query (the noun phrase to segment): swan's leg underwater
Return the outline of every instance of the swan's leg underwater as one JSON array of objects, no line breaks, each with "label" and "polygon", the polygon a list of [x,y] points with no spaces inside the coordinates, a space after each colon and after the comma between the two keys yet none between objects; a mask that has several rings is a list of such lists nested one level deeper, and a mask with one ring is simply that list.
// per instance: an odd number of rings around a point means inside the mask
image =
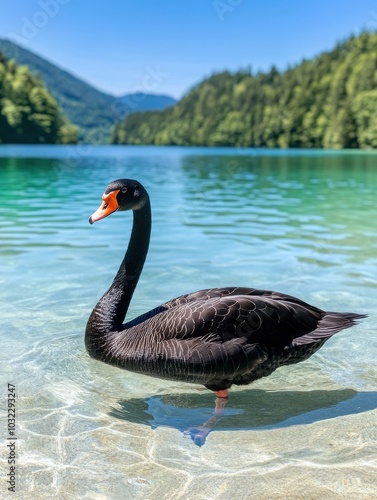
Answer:
[{"label": "swan's leg underwater", "polygon": [[216,398],[215,403],[214,417],[215,416],[220,417],[223,415],[226,404],[228,400],[229,394],[228,390],[226,389],[224,390],[215,391]]}]

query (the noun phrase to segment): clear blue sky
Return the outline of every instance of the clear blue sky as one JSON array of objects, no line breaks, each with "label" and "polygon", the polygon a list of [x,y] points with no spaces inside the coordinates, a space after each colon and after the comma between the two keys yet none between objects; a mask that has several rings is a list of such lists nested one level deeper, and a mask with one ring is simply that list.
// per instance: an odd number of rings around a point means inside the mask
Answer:
[{"label": "clear blue sky", "polygon": [[27,48],[45,57],[104,91],[118,95],[138,90],[169,94],[179,99],[191,86],[215,71],[226,69],[234,70],[251,65],[254,70],[266,70],[273,64],[282,69],[333,47],[336,42],[364,28],[377,29],[377,0],[317,0],[313,2],[288,0],[95,0],[0,0],[0,37],[16,39]]}]

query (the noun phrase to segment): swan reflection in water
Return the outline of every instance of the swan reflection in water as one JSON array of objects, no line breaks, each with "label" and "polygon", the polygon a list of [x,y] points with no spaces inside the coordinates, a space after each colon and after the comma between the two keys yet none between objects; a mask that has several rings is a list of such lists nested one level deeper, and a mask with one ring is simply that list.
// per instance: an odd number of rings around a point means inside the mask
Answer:
[{"label": "swan reflection in water", "polygon": [[235,391],[222,415],[213,411],[213,395],[202,393],[186,393],[171,395],[153,396],[146,399],[136,398],[119,401],[117,407],[112,408],[110,412],[111,416],[130,422],[147,425],[154,429],[163,426],[174,428],[190,436],[196,445],[200,446],[204,444],[209,433],[215,430],[230,431],[270,429],[309,424],[320,421],[365,412],[377,408],[377,392],[357,392],[351,389],[296,391],[269,391],[257,389],[245,391]]}]

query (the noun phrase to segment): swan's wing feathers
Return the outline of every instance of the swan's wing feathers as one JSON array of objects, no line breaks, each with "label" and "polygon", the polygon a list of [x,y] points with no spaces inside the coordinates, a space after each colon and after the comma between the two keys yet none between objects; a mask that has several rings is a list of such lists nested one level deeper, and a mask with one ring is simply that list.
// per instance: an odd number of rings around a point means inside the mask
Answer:
[{"label": "swan's wing feathers", "polygon": [[169,309],[173,308],[179,305],[197,301],[206,301],[210,299],[215,298],[238,296],[244,296],[261,297],[278,301],[288,301],[293,304],[297,304],[307,306],[313,309],[316,309],[314,307],[295,297],[275,291],[259,289],[247,287],[223,287],[221,288],[217,288],[205,289],[191,293],[182,295],[161,305],[161,307]]},{"label": "swan's wing feathers", "polygon": [[206,301],[214,298],[227,297],[235,295],[250,295],[256,292],[258,293],[259,291],[253,288],[239,287],[225,287],[219,288],[206,289],[191,293],[180,296],[161,305],[169,309],[185,304],[192,302],[201,301]]},{"label": "swan's wing feathers", "polygon": [[198,338],[181,340],[175,339],[167,340],[161,343],[158,347],[158,360],[166,373],[168,372],[173,379],[176,373],[184,373],[187,381],[193,381],[207,384],[211,381],[222,381],[221,385],[223,386],[225,381],[231,381],[236,376],[241,376],[251,371],[258,365],[267,359],[267,355],[263,348],[258,345],[252,345],[247,343],[246,339],[233,339],[224,343],[210,342],[205,344]]},{"label": "swan's wing feathers", "polygon": [[256,306],[254,321],[256,324],[259,318],[260,326],[252,337],[254,342],[260,342],[272,347],[277,347],[289,344],[295,339],[315,330],[325,313],[322,311],[298,300],[292,301],[290,296],[279,296],[278,298],[266,297],[259,297],[255,300]]},{"label": "swan's wing feathers", "polygon": [[299,346],[307,344],[312,344],[329,338],[340,331],[351,327],[357,324],[357,320],[367,317],[366,315],[351,313],[347,313],[327,312],[319,322],[316,329],[306,334],[296,338],[292,342],[293,346]]},{"label": "swan's wing feathers", "polygon": [[156,319],[154,329],[158,338],[164,340],[173,338],[178,339],[186,339],[200,338],[202,342],[217,342],[221,343],[236,337],[240,337],[237,331],[241,324],[243,324],[249,313],[249,309],[255,307],[251,300],[247,298],[247,304],[242,300],[243,296],[201,298],[177,304],[164,312]]},{"label": "swan's wing feathers", "polygon": [[290,342],[294,339],[316,329],[319,321],[324,315],[323,311],[295,297],[277,292],[243,287],[226,287],[203,290],[179,297],[162,305],[165,310],[171,311],[172,317],[180,316],[180,331],[185,330],[184,336],[196,336],[207,330],[216,331],[220,340],[224,341],[234,337],[252,337],[252,341],[272,343],[276,342],[281,343],[283,339]]},{"label": "swan's wing feathers", "polygon": [[294,338],[304,335],[315,329],[319,320],[324,316],[323,312],[296,299],[296,302],[291,301],[289,296],[280,295],[273,297],[266,295],[236,295],[230,294],[208,298],[208,290],[199,296],[172,306],[161,313],[153,328],[158,338],[164,340],[173,338],[180,339],[200,338],[202,342],[226,342],[234,338],[245,338],[250,343],[260,343],[268,345],[290,344]]}]

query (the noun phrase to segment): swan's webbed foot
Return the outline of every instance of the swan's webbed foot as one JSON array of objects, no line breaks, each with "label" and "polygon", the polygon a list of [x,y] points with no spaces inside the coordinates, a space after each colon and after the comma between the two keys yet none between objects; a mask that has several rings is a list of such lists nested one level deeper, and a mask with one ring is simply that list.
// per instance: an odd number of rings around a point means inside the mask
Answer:
[{"label": "swan's webbed foot", "polygon": [[[216,394],[215,408],[212,416],[205,422],[201,425],[196,427],[190,427],[184,431],[184,435],[189,435],[194,442],[198,446],[202,446],[205,442],[208,435],[213,429],[217,424],[223,415],[226,404],[228,400],[228,391],[217,391]],[[226,393],[226,395],[219,395],[219,393],[224,394]]]},{"label": "swan's webbed foot", "polygon": [[212,428],[206,427],[203,424],[202,426],[192,427],[190,427],[184,431],[184,435],[190,436],[193,441],[197,446],[201,447],[205,442],[207,435],[211,432]]}]

